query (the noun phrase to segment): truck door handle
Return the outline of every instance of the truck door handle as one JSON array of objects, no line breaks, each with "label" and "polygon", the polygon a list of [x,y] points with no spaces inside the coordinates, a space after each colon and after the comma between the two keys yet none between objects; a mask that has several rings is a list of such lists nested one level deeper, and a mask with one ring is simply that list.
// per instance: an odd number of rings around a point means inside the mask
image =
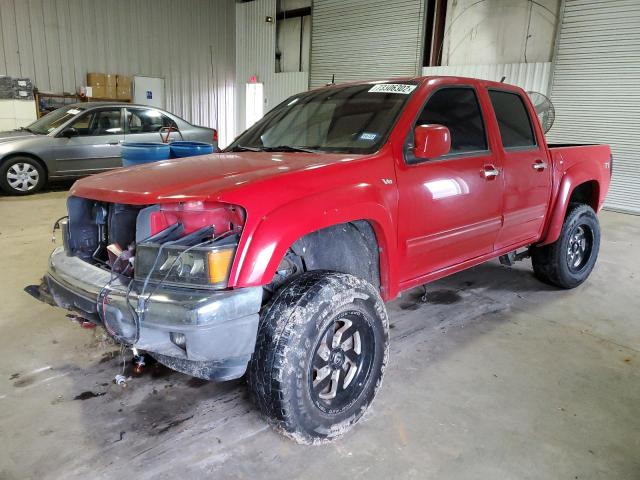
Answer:
[{"label": "truck door handle", "polygon": [[484,175],[485,179],[493,179],[497,177],[500,173],[499,168],[498,170],[495,166],[491,164],[488,164],[483,166],[482,174]]},{"label": "truck door handle", "polygon": [[542,171],[547,168],[548,164],[545,162],[541,160],[537,160],[532,164],[532,168],[538,171]]}]

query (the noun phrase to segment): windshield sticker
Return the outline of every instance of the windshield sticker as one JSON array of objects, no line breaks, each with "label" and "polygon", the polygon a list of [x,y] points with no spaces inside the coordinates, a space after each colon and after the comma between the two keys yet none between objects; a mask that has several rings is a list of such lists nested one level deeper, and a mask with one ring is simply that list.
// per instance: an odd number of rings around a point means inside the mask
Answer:
[{"label": "windshield sticker", "polygon": [[359,137],[360,140],[363,140],[372,141],[376,139],[377,135],[376,133],[363,132]]},{"label": "windshield sticker", "polygon": [[80,113],[81,110],[75,109],[69,109],[67,112],[68,114],[75,115],[79,113]]},{"label": "windshield sticker", "polygon": [[418,85],[404,84],[394,84],[386,83],[384,84],[378,84],[369,89],[368,92],[391,93],[395,93],[409,95]]}]

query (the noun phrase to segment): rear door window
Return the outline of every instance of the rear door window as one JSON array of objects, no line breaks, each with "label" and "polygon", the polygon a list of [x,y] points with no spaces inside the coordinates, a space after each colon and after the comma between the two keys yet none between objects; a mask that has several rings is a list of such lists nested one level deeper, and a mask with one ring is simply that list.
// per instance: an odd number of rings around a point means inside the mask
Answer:
[{"label": "rear door window", "polygon": [[126,115],[126,134],[147,133],[159,132],[164,127],[172,127],[177,130],[177,126],[173,120],[156,109],[129,109],[128,107]]},{"label": "rear door window", "polygon": [[536,141],[531,121],[523,100],[519,94],[510,92],[495,90],[490,90],[489,95],[495,112],[499,127],[502,143],[505,149],[514,148],[523,148],[536,146]]}]

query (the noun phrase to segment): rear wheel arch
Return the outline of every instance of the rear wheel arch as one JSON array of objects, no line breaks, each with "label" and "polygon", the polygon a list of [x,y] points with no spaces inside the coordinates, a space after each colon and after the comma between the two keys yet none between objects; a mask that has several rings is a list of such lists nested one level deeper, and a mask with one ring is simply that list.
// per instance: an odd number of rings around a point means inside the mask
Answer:
[{"label": "rear wheel arch", "polygon": [[548,227],[540,242],[537,244],[540,246],[547,245],[554,242],[559,238],[562,228],[565,219],[569,213],[571,204],[582,204],[590,206],[596,213],[600,204],[600,185],[598,181],[590,177],[578,179],[568,174],[562,179],[556,195],[557,197],[553,208],[550,214]]},{"label": "rear wheel arch", "polygon": [[570,204],[585,204],[590,206],[595,211],[597,211],[599,202],[599,194],[600,190],[599,183],[595,180],[590,180],[579,184],[572,189],[565,211],[565,218],[568,213]]}]

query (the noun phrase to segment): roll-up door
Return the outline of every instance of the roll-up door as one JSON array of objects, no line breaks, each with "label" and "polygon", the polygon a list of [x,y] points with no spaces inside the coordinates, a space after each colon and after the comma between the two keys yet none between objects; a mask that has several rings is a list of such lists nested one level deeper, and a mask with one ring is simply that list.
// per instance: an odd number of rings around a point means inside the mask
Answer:
[{"label": "roll-up door", "polygon": [[358,80],[399,76],[411,76],[419,74],[422,66],[421,49],[421,40],[423,33],[424,0],[315,0],[313,4],[312,25],[312,39],[310,81],[312,87],[323,85],[331,81],[334,74],[337,83]]},{"label": "roll-up door", "polygon": [[551,97],[556,109],[556,122],[547,136],[550,142],[561,143],[609,143],[612,147],[614,162],[613,179],[605,206],[614,209],[636,213],[640,213],[640,0],[565,0],[552,76]]}]

